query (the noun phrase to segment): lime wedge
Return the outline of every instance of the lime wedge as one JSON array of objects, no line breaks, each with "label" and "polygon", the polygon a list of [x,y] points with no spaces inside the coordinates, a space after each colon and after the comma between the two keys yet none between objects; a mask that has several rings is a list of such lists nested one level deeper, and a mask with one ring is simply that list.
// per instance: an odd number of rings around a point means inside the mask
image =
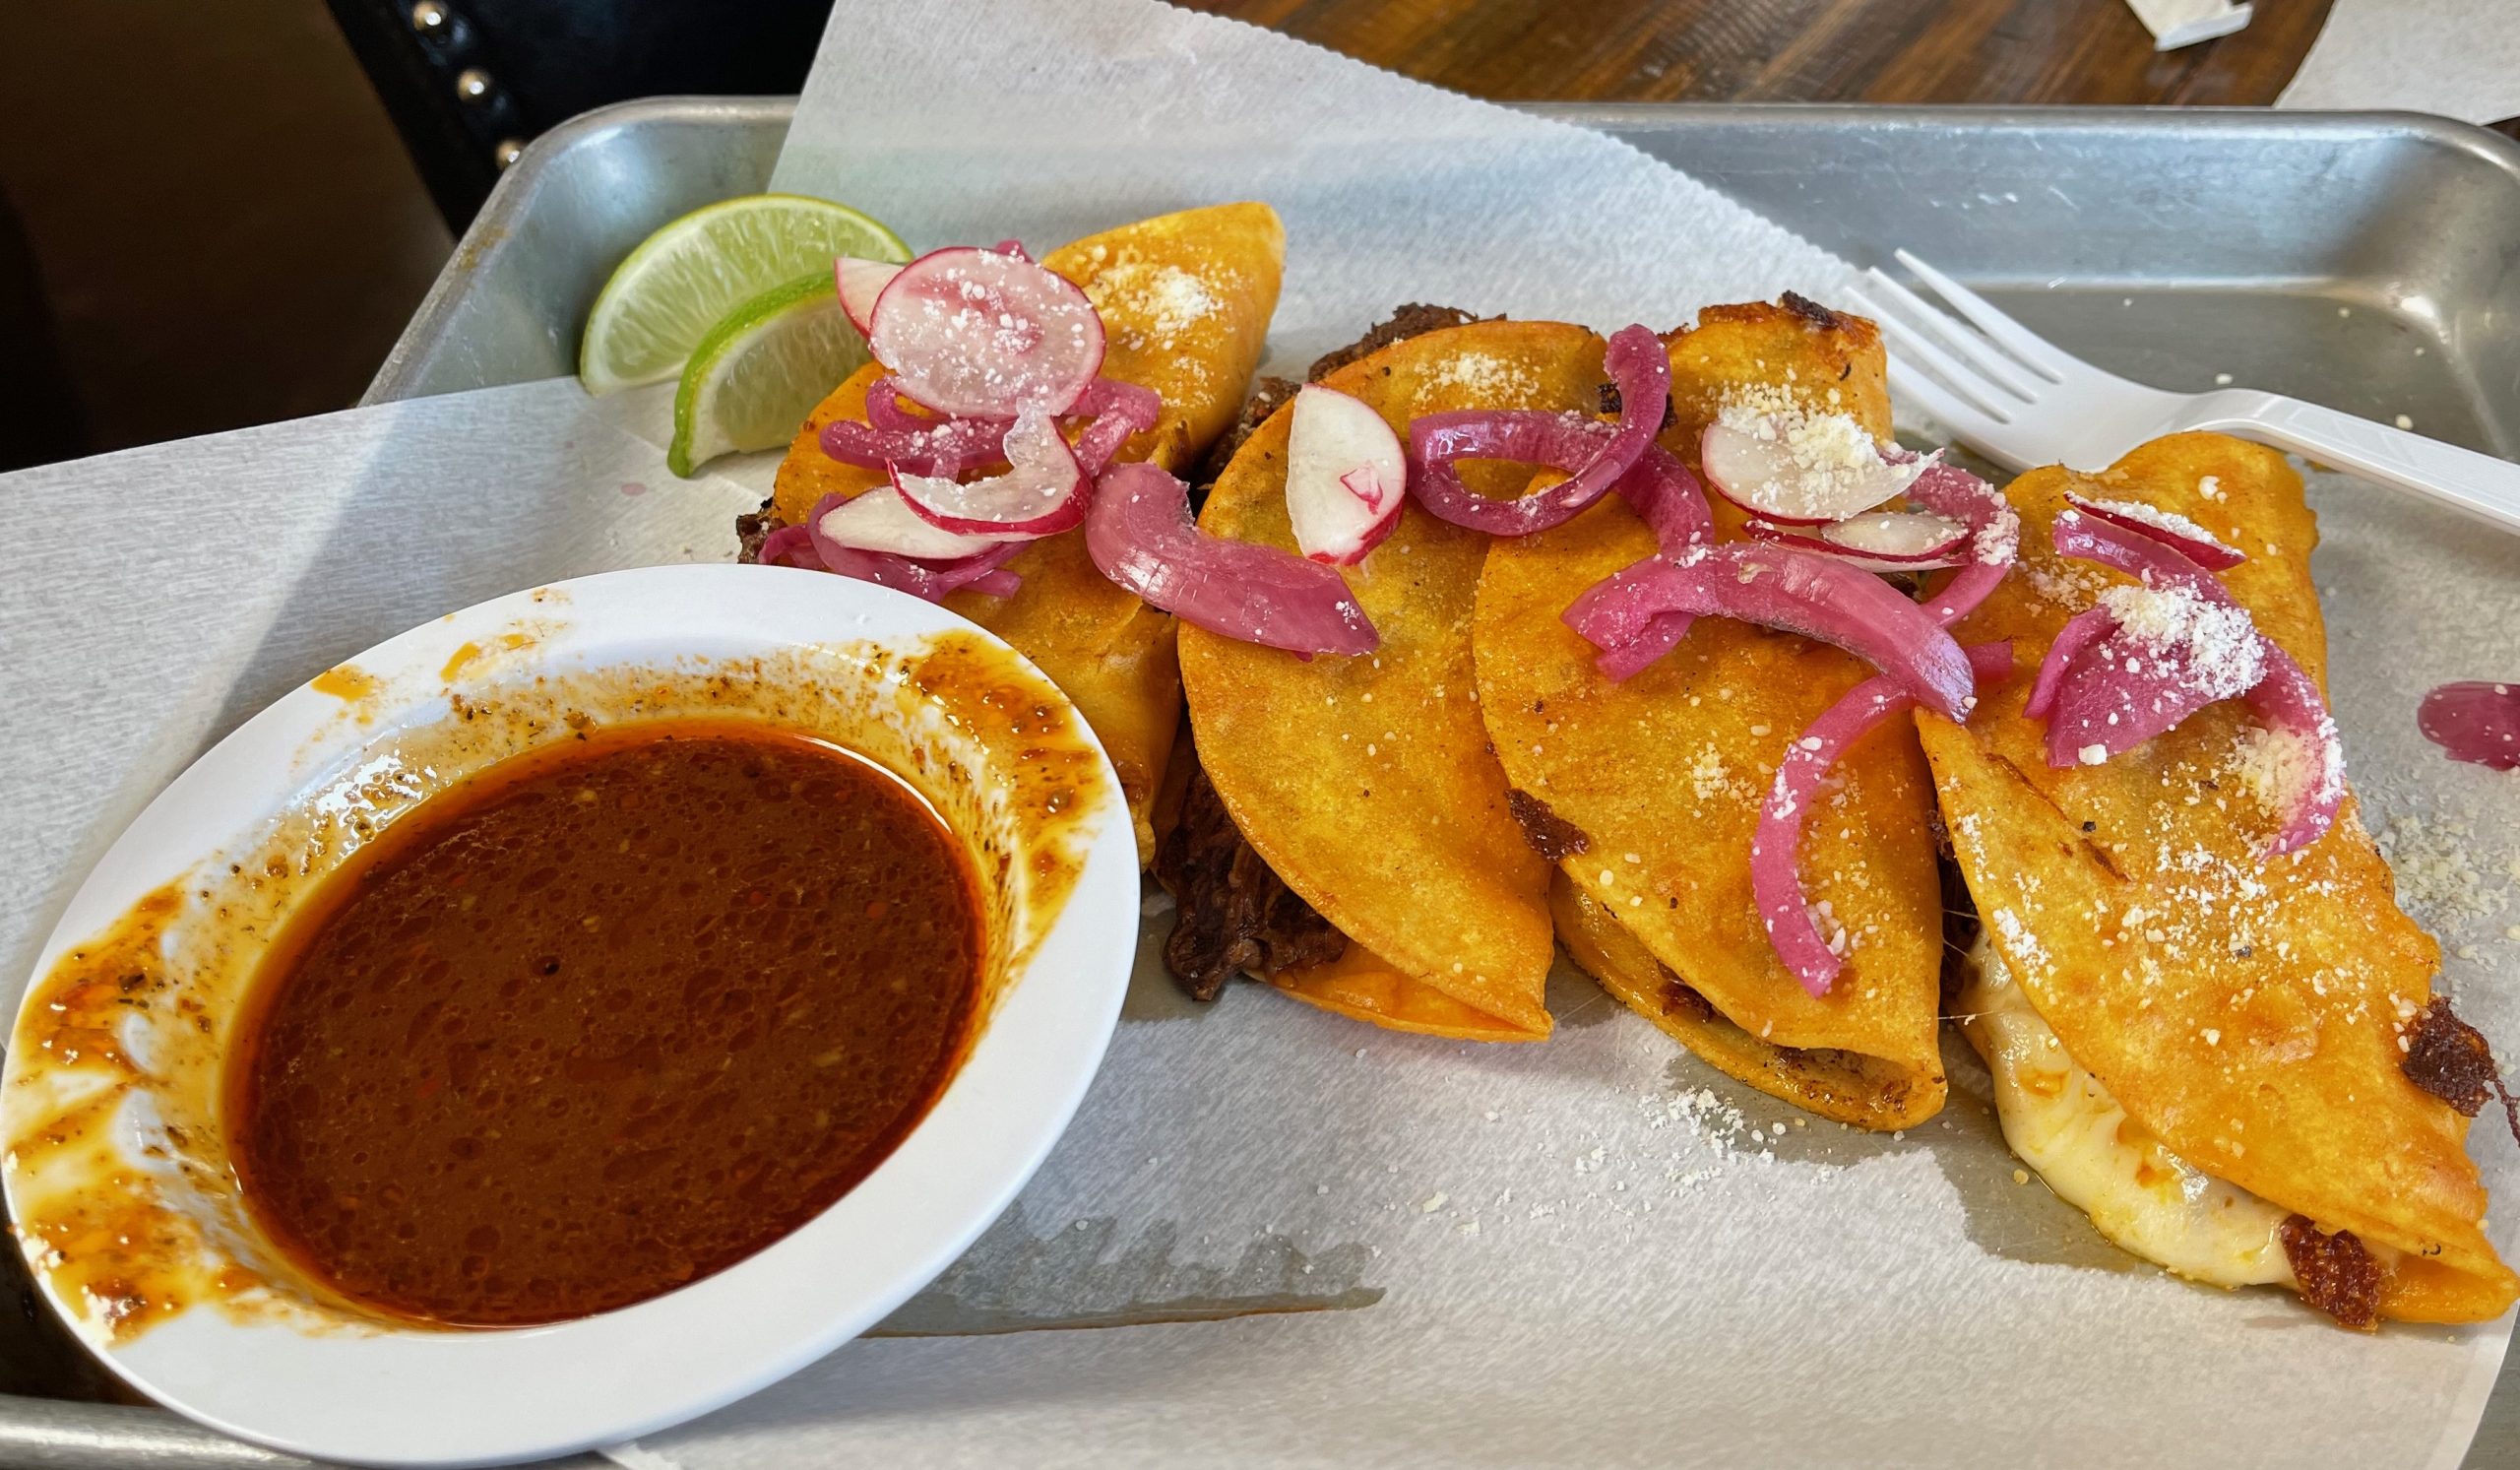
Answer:
[{"label": "lime wedge", "polygon": [[739,305],[701,339],[684,367],[674,403],[674,432],[666,463],[675,475],[689,478],[700,465],[723,454],[786,446],[818,402],[868,359],[865,341],[841,308],[832,272],[824,270],[775,288]]},{"label": "lime wedge", "polygon": [[683,216],[655,232],[622,261],[600,292],[590,315],[581,349],[580,375],[589,392],[598,394],[672,377],[706,335],[739,305],[811,270],[829,275],[834,257],[844,254],[898,263],[910,259],[908,248],[885,225],[846,206],[798,195],[765,194],[724,201]]}]

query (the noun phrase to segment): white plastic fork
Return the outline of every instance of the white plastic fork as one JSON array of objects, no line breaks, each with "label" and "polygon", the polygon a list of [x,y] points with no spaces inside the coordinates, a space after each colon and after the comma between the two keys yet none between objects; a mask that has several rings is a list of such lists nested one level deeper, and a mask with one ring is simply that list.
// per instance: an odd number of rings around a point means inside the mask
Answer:
[{"label": "white plastic fork", "polygon": [[1893,349],[1889,364],[1892,387],[1953,431],[1964,444],[2015,471],[2052,462],[2086,470],[2102,469],[2141,442],[2182,430],[2216,430],[2279,447],[2448,505],[2509,531],[2520,532],[2520,465],[2283,396],[2237,388],[2191,395],[2162,391],[2106,372],[2065,352],[1908,251],[1895,256],[1966,321],[1955,318],[1876,268],[1851,295],[1880,326]]}]

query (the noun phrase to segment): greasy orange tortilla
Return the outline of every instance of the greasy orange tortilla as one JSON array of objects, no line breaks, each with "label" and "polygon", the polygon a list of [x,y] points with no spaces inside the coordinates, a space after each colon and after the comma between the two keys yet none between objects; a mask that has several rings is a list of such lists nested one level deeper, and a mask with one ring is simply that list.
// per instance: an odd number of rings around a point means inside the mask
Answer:
[{"label": "greasy orange tortilla", "polygon": [[[1761,804],[1795,735],[1873,671],[1829,645],[1725,618],[1700,618],[1673,652],[1622,684],[1600,675],[1594,649],[1561,621],[1563,609],[1593,583],[1655,550],[1653,535],[1613,496],[1558,529],[1493,545],[1479,590],[1474,638],[1483,719],[1511,783],[1586,835],[1587,849],[1558,863],[1570,887],[1558,900],[1559,932],[1574,958],[1612,993],[1727,1074],[1823,1117],[1873,1129],[1908,1128],[1938,1112],[1947,1091],[1936,1037],[1942,926],[1928,775],[1909,730],[1892,721],[1848,751],[1806,822],[1802,863],[1806,892],[1851,932],[1846,966],[1827,996],[1811,997],[1776,957],[1753,900],[1748,861]],[[1670,344],[1676,419],[1664,443],[1694,465],[1698,436],[1731,388],[1778,384],[1816,411],[1848,413],[1884,440],[1890,429],[1881,347],[1868,322],[1756,304],[1711,308]]]},{"label": "greasy orange tortilla", "polygon": [[2509,1307],[2520,1287],[2479,1229],[2487,1198],[2463,1143],[2470,1121],[2402,1075],[2401,1032],[2427,999],[2438,947],[2396,907],[2392,876],[2349,802],[2332,831],[2302,852],[2260,866],[2255,856],[2278,826],[2252,782],[2254,724],[2236,700],[2208,707],[2164,735],[2096,767],[2049,768],[2042,724],[2019,713],[2043,652],[2060,625],[2119,574],[2055,556],[2048,530],[2066,492],[2143,502],[2192,518],[2250,557],[2221,577],[2259,626],[2324,683],[2325,636],[2308,566],[2317,532],[2297,477],[2278,452],[2213,434],[2182,434],[2140,446],[2098,477],[2037,469],[2006,490],[2023,519],[2023,564],[1958,631],[1964,640],[2014,639],[2015,675],[1986,687],[1966,729],[1928,715],[1918,720],[1963,872],[1998,953],[2073,1058],[2096,1075],[2131,1118],[2187,1163],[2333,1230],[2402,1252],[2381,1297],[2382,1315],[2421,1322],[2486,1320]]},{"label": "greasy orange tortilla", "polygon": [[[1118,455],[1182,473],[1232,422],[1262,352],[1283,270],[1284,228],[1266,204],[1237,203],[1181,212],[1122,226],[1048,252],[1041,264],[1080,286],[1097,306],[1107,334],[1102,375],[1153,389],[1164,398],[1158,424],[1132,439]],[[1153,856],[1152,811],[1181,708],[1172,618],[1105,580],[1092,564],[1081,529],[1037,542],[1009,564],[1024,586],[1005,600],[967,590],[948,597],[946,607],[1000,635],[1031,659],[1075,702],[1112,758],[1131,813],[1142,863]],[[885,370],[871,363],[839,387],[808,417],[777,474],[774,510],[782,523],[798,523],[828,493],[854,494],[885,481],[882,473],[835,462],[819,450],[820,430],[837,416],[863,420],[866,389]]]},{"label": "greasy orange tortilla", "polygon": [[[1184,626],[1179,640],[1183,678],[1200,759],[1240,832],[1275,872],[1352,941],[1341,961],[1270,980],[1313,1004],[1399,1029],[1484,1040],[1541,1040],[1551,1027],[1542,996],[1553,950],[1545,894],[1548,865],[1530,849],[1506,806],[1506,785],[1479,717],[1470,640],[1472,607],[1490,538],[1436,520],[1411,501],[1389,539],[1344,575],[1383,640],[1374,655],[1309,660]],[[1485,322],[1437,331],[1390,346],[1331,374],[1325,383],[1373,405],[1400,433],[1420,414],[1475,407],[1595,412],[1603,379],[1604,340],[1580,327],[1541,322]],[[1200,523],[1210,533],[1292,549],[1284,496],[1290,413],[1281,409],[1244,443],[1211,493]],[[1481,493],[1519,494],[1529,474],[1503,465],[1466,465],[1465,480]]]}]

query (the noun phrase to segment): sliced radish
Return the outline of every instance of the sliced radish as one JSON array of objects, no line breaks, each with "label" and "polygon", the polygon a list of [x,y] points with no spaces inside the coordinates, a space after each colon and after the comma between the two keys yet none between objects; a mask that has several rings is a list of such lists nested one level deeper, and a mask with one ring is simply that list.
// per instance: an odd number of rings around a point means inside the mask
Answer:
[{"label": "sliced radish", "polygon": [[1769,522],[1788,525],[1816,525],[1841,521],[1879,505],[1903,492],[1934,459],[1889,458],[1850,415],[1790,412],[1764,414],[1732,407],[1706,428],[1701,440],[1701,467],[1708,481],[1731,502]]},{"label": "sliced radish", "polygon": [[871,335],[874,306],[880,293],[901,272],[901,267],[890,263],[843,256],[835,258],[836,288],[844,312],[862,335]]},{"label": "sliced radish", "polygon": [[1296,545],[1309,558],[1335,566],[1360,561],[1392,530],[1405,499],[1407,463],[1400,439],[1377,411],[1351,395],[1316,385],[1305,385],[1293,399],[1288,452],[1287,506]]},{"label": "sliced radish", "polygon": [[1970,528],[1962,522],[1928,512],[1874,512],[1861,513],[1845,521],[1816,528],[1816,534],[1754,520],[1746,525],[1746,533],[1753,538],[1827,555],[1872,571],[1913,571],[1955,565],[1965,558]]},{"label": "sliced radish", "polygon": [[944,530],[915,514],[894,487],[876,486],[832,508],[818,519],[817,528],[831,543],[855,549],[884,552],[925,560],[953,560],[988,551],[1004,541],[1026,539],[1005,534],[987,535],[965,534]]},{"label": "sliced radish", "polygon": [[2093,500],[2068,491],[2066,498],[2073,507],[2091,516],[2167,544],[2209,570],[2228,570],[2246,561],[2246,554],[2221,541],[2205,528],[2185,516],[2138,502]]},{"label": "sliced radish", "polygon": [[1010,467],[1006,473],[968,482],[893,469],[891,478],[907,508],[918,518],[945,531],[992,536],[1040,537],[1071,529],[1084,521],[1089,480],[1075,454],[1046,412],[1028,407],[1005,433],[1002,447]]},{"label": "sliced radish", "polygon": [[934,603],[963,588],[1001,598],[1012,596],[1021,587],[1021,577],[1004,565],[1024,549],[1025,542],[999,542],[978,554],[946,561],[931,561],[842,545],[822,533],[821,521],[846,500],[838,493],[823,496],[802,525],[778,528],[765,540],[759,559],[764,563],[825,571],[885,586]]},{"label": "sliced radish", "polygon": [[1104,333],[1099,314],[1080,288],[1019,256],[968,246],[934,251],[901,269],[882,289],[875,304],[867,337],[873,355],[890,367],[906,393],[922,406],[955,416],[1009,417],[1028,408],[1054,415],[1068,411],[1094,382],[1104,354]]}]

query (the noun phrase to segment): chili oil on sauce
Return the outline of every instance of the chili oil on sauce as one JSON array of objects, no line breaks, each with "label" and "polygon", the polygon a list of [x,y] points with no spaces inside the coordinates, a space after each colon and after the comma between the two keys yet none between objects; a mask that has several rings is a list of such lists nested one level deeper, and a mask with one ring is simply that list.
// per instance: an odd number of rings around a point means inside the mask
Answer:
[{"label": "chili oil on sauce", "polygon": [[924,800],[886,770],[835,746],[747,721],[701,719],[605,730],[500,762],[416,807],[334,874],[279,936],[253,987],[227,1070],[230,1152],[249,1210],[286,1258],[334,1292],[390,1315],[464,1326],[520,1326],[585,1315],[649,1299],[732,1265],[801,1225],[866,1177],[925,1114],[961,1057],[977,1011],[986,939],[969,856]]}]

